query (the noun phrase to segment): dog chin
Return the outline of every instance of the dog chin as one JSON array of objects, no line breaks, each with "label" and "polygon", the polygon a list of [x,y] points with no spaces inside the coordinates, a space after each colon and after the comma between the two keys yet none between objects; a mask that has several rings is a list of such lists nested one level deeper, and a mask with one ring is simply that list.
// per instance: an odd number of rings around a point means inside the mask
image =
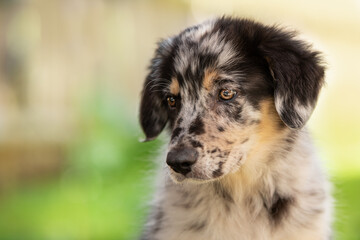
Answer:
[{"label": "dog chin", "polygon": [[177,173],[172,170],[170,170],[169,174],[172,181],[177,184],[182,183],[186,180],[186,177],[184,175]]},{"label": "dog chin", "polygon": [[169,172],[170,177],[175,184],[201,184],[216,181],[222,178],[222,177],[213,178],[209,179],[204,179],[196,178],[189,176],[185,176],[181,174],[177,173],[172,170],[170,170],[170,174]]}]

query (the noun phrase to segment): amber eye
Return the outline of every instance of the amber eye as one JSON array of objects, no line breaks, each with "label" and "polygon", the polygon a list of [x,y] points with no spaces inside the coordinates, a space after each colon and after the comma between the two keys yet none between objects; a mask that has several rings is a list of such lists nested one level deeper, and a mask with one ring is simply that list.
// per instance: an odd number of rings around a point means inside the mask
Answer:
[{"label": "amber eye", "polygon": [[237,92],[233,90],[226,89],[222,89],[219,93],[219,98],[222,100],[227,101],[232,99],[236,96]]},{"label": "amber eye", "polygon": [[170,108],[174,108],[176,105],[176,99],[172,96],[168,97],[167,96],[167,101]]}]

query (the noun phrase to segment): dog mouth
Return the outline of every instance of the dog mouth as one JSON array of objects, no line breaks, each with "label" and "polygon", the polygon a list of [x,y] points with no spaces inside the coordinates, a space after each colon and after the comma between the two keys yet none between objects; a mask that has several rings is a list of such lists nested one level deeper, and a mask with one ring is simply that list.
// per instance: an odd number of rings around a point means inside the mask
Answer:
[{"label": "dog mouth", "polygon": [[193,182],[200,183],[211,180],[214,180],[215,178],[213,179],[205,178],[205,176],[201,176],[192,170],[192,171],[186,174],[179,173],[175,171],[170,167],[169,168],[169,174],[171,179],[176,183]]},{"label": "dog mouth", "polygon": [[169,173],[170,177],[174,183],[189,183],[187,182],[195,183],[202,183],[214,181],[221,179],[222,177],[226,175],[226,174],[220,176],[214,177],[210,177],[198,174],[196,172],[192,171],[185,175],[182,174],[175,171],[170,167],[169,168]]},{"label": "dog mouth", "polygon": [[170,172],[169,173],[170,177],[174,183],[180,183],[184,182],[185,179],[187,179],[187,177],[174,171],[169,167]]}]

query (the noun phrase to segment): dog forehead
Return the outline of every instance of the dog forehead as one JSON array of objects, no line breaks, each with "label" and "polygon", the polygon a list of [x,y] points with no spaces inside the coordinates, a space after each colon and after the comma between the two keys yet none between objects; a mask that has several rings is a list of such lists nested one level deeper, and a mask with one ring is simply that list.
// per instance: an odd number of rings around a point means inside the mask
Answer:
[{"label": "dog forehead", "polygon": [[[191,28],[179,34],[176,42],[177,44],[176,48],[177,50],[173,61],[175,73],[183,78],[186,82],[193,81],[201,82],[207,69],[211,68],[214,69],[219,69],[229,65],[238,60],[238,54],[235,49],[232,42],[225,38],[225,31],[215,30],[213,22],[208,22]],[[178,79],[181,86],[181,79]]]},{"label": "dog forehead", "polygon": [[[214,83],[217,79],[221,77],[225,78],[226,76],[225,74],[221,74],[218,70],[211,68],[207,68],[205,69],[204,69],[201,75],[201,78],[198,79],[201,86],[207,90],[207,91],[211,91],[211,89]],[[172,77],[169,86],[170,93],[173,95],[179,95],[181,90],[182,91],[196,91],[198,88],[193,85],[186,84],[182,78],[182,88],[180,88],[180,86],[178,78],[174,77]]]}]

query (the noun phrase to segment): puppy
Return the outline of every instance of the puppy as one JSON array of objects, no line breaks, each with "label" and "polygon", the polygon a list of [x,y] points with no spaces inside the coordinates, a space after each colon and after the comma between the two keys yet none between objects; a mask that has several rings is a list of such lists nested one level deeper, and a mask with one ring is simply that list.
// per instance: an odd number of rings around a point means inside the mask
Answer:
[{"label": "puppy", "polygon": [[182,32],[159,43],[154,57],[151,61],[150,72],[145,80],[140,109],[140,123],[148,141],[156,138],[167,125],[171,135],[167,151],[166,164],[162,169],[163,173],[153,205],[141,239],[146,240],[196,239],[217,240],[221,239],[246,240],[326,240],[331,238],[331,199],[328,182],[320,167],[305,125],[314,109],[324,80],[324,68],[320,54],[304,42],[295,38],[295,34],[273,26],[267,26],[250,20],[222,17],[187,29]]}]

